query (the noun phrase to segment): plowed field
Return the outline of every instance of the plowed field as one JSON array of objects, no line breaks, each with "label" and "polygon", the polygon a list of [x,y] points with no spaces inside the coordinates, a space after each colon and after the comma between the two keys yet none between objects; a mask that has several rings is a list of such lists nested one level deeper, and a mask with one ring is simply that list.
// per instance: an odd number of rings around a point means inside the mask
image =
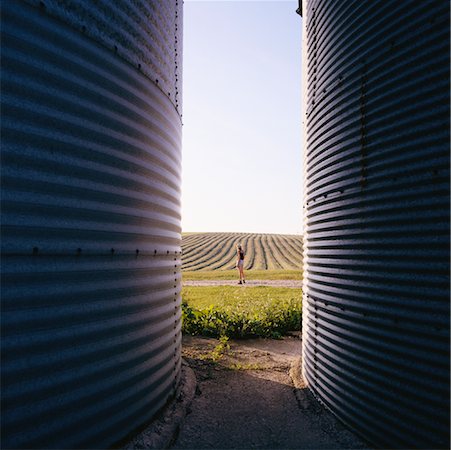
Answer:
[{"label": "plowed field", "polygon": [[302,236],[296,235],[263,234],[243,233],[183,233],[182,238],[182,270],[191,271],[229,270],[235,268],[236,256],[236,245],[240,243],[245,253],[244,270],[300,270],[302,265]]}]

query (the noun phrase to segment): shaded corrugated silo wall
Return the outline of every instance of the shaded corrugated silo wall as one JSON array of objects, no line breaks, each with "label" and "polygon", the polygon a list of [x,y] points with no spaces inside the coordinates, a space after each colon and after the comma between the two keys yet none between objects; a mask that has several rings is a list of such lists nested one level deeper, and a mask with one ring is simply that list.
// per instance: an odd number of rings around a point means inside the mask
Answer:
[{"label": "shaded corrugated silo wall", "polygon": [[342,420],[378,448],[449,448],[449,256],[449,1],[361,1],[305,0],[303,4],[304,45],[307,58],[304,62],[306,89],[305,213],[306,235],[303,325],[303,374],[312,392]]},{"label": "shaded corrugated silo wall", "polygon": [[182,0],[21,1],[1,2],[1,239],[1,300],[2,448],[107,448],[153,418],[175,392],[180,375],[181,314],[180,309],[180,272],[181,66]]}]

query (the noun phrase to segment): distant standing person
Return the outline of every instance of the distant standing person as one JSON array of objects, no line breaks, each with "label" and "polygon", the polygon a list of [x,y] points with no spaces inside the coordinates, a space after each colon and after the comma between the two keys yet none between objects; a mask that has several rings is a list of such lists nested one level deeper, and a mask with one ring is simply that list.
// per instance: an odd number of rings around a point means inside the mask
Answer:
[{"label": "distant standing person", "polygon": [[236,266],[239,271],[240,279],[238,284],[243,284],[245,283],[244,270],[244,252],[240,244],[238,244],[237,247],[237,257]]}]

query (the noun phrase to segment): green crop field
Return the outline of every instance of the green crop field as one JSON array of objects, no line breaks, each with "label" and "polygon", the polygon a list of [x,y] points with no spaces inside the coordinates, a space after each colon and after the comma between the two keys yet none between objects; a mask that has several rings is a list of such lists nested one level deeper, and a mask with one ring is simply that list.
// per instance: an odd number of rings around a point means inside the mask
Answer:
[{"label": "green crop field", "polygon": [[182,233],[182,271],[224,271],[234,269],[236,258],[236,246],[239,242],[245,251],[245,270],[290,270],[300,271],[302,266],[302,236],[295,235],[262,234],[248,233]]},{"label": "green crop field", "polygon": [[215,286],[213,287],[185,287],[183,291],[182,316],[183,332],[194,335],[201,335],[217,337],[224,336],[235,338],[252,337],[279,337],[292,330],[301,330],[301,289],[296,289],[264,286],[254,287]]}]

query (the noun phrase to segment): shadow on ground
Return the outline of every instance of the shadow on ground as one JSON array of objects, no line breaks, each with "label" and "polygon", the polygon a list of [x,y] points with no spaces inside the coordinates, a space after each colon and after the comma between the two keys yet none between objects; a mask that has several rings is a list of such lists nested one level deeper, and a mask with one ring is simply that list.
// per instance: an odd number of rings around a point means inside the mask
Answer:
[{"label": "shadow on ground", "polygon": [[194,371],[197,379],[196,393],[182,427],[170,447],[176,449],[363,449],[370,448],[348,430],[317,402],[306,388],[294,376],[295,384],[289,370],[298,365],[301,345],[299,335],[280,340],[258,339],[230,342],[230,348],[224,347],[215,339],[185,336],[183,340],[183,357]]}]

